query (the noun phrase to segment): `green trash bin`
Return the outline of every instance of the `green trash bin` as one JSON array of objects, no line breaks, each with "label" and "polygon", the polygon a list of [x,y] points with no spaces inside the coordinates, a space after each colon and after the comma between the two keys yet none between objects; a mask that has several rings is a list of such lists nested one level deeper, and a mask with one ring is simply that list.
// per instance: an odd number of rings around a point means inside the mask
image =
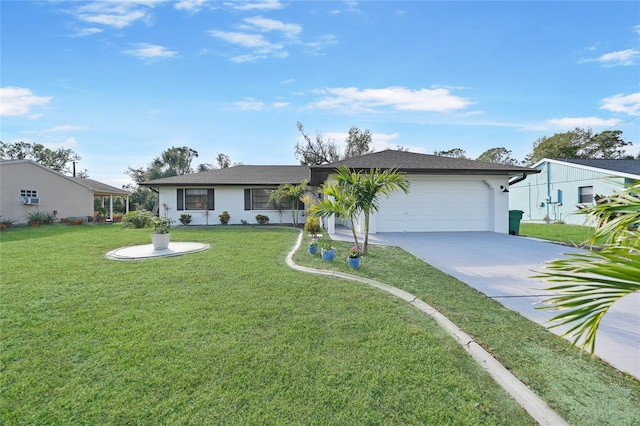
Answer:
[{"label": "green trash bin", "polygon": [[509,235],[519,235],[520,223],[523,216],[524,211],[520,210],[509,210]]}]

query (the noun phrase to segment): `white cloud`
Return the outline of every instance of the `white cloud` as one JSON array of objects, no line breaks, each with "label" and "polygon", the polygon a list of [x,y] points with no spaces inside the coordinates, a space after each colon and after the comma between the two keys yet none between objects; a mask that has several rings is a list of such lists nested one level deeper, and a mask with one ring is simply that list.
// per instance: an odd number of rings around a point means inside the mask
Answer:
[{"label": "white cloud", "polygon": [[238,108],[243,111],[253,111],[262,110],[264,107],[264,103],[256,100],[252,98],[245,98],[245,100],[236,102],[233,104]]},{"label": "white cloud", "polygon": [[275,10],[280,9],[285,6],[277,0],[264,0],[266,1],[250,2],[228,2],[224,4],[238,10]]},{"label": "white cloud", "polygon": [[146,43],[137,43],[133,49],[123,51],[123,53],[138,57],[144,59],[152,60],[167,59],[175,57],[178,55],[178,51],[172,51],[163,46]]},{"label": "white cloud", "polygon": [[196,13],[200,11],[205,4],[207,0],[180,0],[174,5],[175,9],[180,10],[184,10],[191,13]]},{"label": "white cloud", "polygon": [[89,28],[73,28],[74,32],[75,33],[68,35],[71,37],[83,37],[101,33],[103,30],[99,28],[91,27]]},{"label": "white cloud", "polygon": [[640,25],[637,25],[633,27],[632,31],[637,34],[640,34]]},{"label": "white cloud", "polygon": [[[10,87],[0,88],[0,116],[14,116],[29,115],[31,107],[48,104],[51,101],[52,97],[35,96],[30,89],[8,86]],[[41,115],[32,115],[32,118],[36,118]]]},{"label": "white cloud", "polygon": [[149,9],[153,7],[163,0],[139,0],[137,1],[125,1],[93,2],[84,4],[76,8],[71,12],[75,18],[81,21],[96,24],[112,27],[120,29],[131,25],[137,21],[141,20],[147,22],[150,20]]},{"label": "white cloud", "polygon": [[627,95],[619,94],[603,99],[601,109],[607,110],[613,112],[620,112],[632,115],[640,115],[640,92]]},{"label": "white cloud", "polygon": [[286,37],[293,38],[297,36],[302,30],[301,26],[297,24],[284,23],[282,21],[265,18],[260,16],[255,16],[257,17],[246,18],[245,21],[253,26],[260,31],[279,31],[283,33]]},{"label": "white cloud", "polygon": [[254,34],[243,32],[229,32],[217,30],[212,30],[207,32],[212,36],[236,45],[246,48],[251,49],[252,53],[233,56],[231,60],[235,62],[247,62],[270,57],[280,58],[287,57],[288,53],[282,44],[269,42],[262,34]]},{"label": "white cloud", "polygon": [[291,104],[288,102],[275,102],[271,105],[275,108],[282,108],[287,106]]},{"label": "white cloud", "polygon": [[534,130],[538,131],[551,130],[569,131],[575,129],[576,127],[585,128],[599,128],[615,126],[619,124],[621,120],[613,119],[604,119],[591,116],[593,117],[569,117],[554,119],[549,119],[542,123],[531,125],[524,128],[523,130]]},{"label": "white cloud", "polygon": [[636,49],[626,49],[628,50],[617,51],[604,54],[597,58],[584,59],[579,62],[597,62],[607,67],[622,66],[631,66],[636,64],[636,62],[640,57],[640,50]]},{"label": "white cloud", "polygon": [[445,112],[463,109],[472,104],[468,99],[453,95],[448,90],[444,88],[412,90],[398,86],[379,89],[367,89],[361,90],[355,87],[343,88],[336,88],[317,90],[316,93],[325,96],[320,100],[311,104],[311,106],[328,109],[339,108],[354,111],[371,111],[387,109],[402,111],[416,111]]},{"label": "white cloud", "polygon": [[310,42],[303,42],[301,43],[305,48],[308,53],[318,54],[322,50],[330,46],[338,43],[337,37],[331,34],[327,34],[319,37],[316,41]]}]

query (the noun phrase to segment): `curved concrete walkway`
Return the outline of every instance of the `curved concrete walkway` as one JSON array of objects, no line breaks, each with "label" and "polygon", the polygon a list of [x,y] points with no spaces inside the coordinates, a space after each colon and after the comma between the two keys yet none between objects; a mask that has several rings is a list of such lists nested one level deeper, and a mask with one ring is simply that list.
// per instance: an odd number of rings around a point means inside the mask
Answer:
[{"label": "curved concrete walkway", "polygon": [[528,412],[531,417],[541,425],[555,426],[568,425],[568,423],[563,419],[529,388],[511,373],[468,335],[447,318],[432,307],[415,296],[400,289],[369,279],[341,272],[316,269],[297,265],[293,260],[294,253],[299,249],[302,242],[303,233],[300,232],[297,242],[287,256],[286,262],[289,267],[303,272],[335,277],[360,282],[384,291],[409,303],[422,312],[432,318],[460,344],[473,358],[480,366],[486,370],[503,389],[507,392]]}]

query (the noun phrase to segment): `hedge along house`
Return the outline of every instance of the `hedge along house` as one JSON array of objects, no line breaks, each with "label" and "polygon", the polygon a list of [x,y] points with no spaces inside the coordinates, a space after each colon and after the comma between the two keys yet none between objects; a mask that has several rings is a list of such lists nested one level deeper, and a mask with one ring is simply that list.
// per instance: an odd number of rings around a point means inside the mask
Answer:
[{"label": "hedge along house", "polygon": [[18,222],[26,222],[26,215],[34,211],[55,212],[58,218],[74,216],[94,217],[94,198],[100,198],[103,205],[106,197],[110,199],[109,219],[113,217],[113,197],[122,197],[126,199],[125,205],[128,206],[129,192],[105,184],[94,180],[67,176],[62,174],[31,160],[24,159],[20,160],[0,160],[0,214],[3,219],[12,219]]},{"label": "hedge along house", "polygon": [[627,159],[623,160],[613,159],[549,159],[545,158],[531,166],[541,172],[511,186],[510,209],[524,211],[523,220],[553,222],[564,222],[570,224],[584,225],[586,217],[578,213],[581,207],[595,204],[596,196],[607,196],[640,181],[640,160]]},{"label": "hedge along house", "polygon": [[[331,180],[336,168],[345,165],[355,171],[367,172],[376,168],[381,170],[395,169],[404,174],[410,184],[408,195],[398,191],[387,197],[381,196],[379,210],[370,216],[369,232],[428,232],[483,231],[508,233],[509,179],[523,179],[529,174],[540,172],[531,168],[392,150],[385,150],[325,165],[311,167],[311,184],[316,185]],[[364,222],[362,217],[355,223],[346,225],[355,227],[357,232],[364,233]],[[325,224],[330,234],[335,232],[336,218],[329,218]]]},{"label": "hedge along house", "polygon": [[[299,185],[304,180],[309,178],[309,166],[241,165],[232,167],[186,175],[157,179],[141,183],[158,193],[160,214],[178,221],[182,214],[191,214],[191,224],[198,225],[219,223],[219,215],[226,211],[230,214],[229,224],[252,223],[257,223],[256,215],[268,216],[270,223],[292,222],[290,207],[281,212],[275,209],[269,202],[270,193],[282,184]],[[304,206],[298,205],[298,223],[304,223],[303,214]]]}]

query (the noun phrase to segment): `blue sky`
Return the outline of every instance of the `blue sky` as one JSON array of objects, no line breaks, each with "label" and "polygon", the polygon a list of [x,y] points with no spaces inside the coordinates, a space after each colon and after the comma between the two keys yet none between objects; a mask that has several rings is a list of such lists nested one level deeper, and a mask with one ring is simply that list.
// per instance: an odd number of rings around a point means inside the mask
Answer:
[{"label": "blue sky", "polygon": [[640,148],[640,3],[633,1],[579,2],[276,1],[147,1],[90,2],[70,1],[1,1],[1,141],[24,141],[72,149],[82,157],[79,170],[87,169],[90,177],[118,187],[130,182],[126,168],[144,166],[170,146],[188,146],[200,153],[194,164],[213,162],[218,152],[245,164],[297,164],[293,147],[301,139],[295,125],[299,120],[313,137],[318,131],[342,145],[351,125],[372,131],[376,150],[399,145],[423,153],[462,147],[473,159],[491,147],[505,147],[522,160],[538,138],[581,127],[622,130],[624,139],[635,144],[628,152],[635,155]]}]

